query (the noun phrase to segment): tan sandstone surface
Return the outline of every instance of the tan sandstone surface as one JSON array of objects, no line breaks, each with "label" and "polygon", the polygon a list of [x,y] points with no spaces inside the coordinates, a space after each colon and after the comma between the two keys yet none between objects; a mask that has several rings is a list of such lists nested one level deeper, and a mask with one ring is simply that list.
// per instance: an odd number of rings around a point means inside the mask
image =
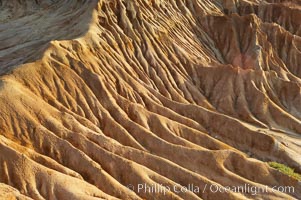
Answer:
[{"label": "tan sandstone surface", "polygon": [[[50,200],[143,199],[209,199],[216,200],[239,199],[301,199],[301,182],[270,168],[266,161],[274,161],[286,164],[301,173],[301,1],[265,0],[0,0],[0,199]],[[138,192],[138,184],[173,186],[177,185],[186,186],[192,185],[201,188],[201,192]],[[209,185],[224,186],[240,186],[246,184],[258,188],[268,186],[267,191],[256,195],[246,192],[213,192],[208,189]],[[294,186],[294,193],[272,191],[273,186]]]}]

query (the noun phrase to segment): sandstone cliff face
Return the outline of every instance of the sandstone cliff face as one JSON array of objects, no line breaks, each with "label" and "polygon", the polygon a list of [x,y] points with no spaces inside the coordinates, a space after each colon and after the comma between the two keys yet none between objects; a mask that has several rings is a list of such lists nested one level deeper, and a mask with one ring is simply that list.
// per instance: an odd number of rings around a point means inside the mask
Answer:
[{"label": "sandstone cliff face", "polygon": [[[301,3],[297,1],[217,0],[87,0],[71,1],[67,0],[0,0],[0,183],[0,199],[92,199],[301,199],[301,183],[269,167],[264,161],[276,161],[286,164],[301,172],[301,20]],[[248,184],[252,186],[293,186],[296,193],[272,192],[271,188],[266,192],[254,196],[249,193],[215,193],[205,190],[198,193],[189,192],[179,193],[169,191],[165,194],[138,192],[136,186],[140,183],[169,186],[177,184],[184,186],[191,184],[200,188],[213,184],[224,186]],[[126,187],[133,185],[132,191]]]}]

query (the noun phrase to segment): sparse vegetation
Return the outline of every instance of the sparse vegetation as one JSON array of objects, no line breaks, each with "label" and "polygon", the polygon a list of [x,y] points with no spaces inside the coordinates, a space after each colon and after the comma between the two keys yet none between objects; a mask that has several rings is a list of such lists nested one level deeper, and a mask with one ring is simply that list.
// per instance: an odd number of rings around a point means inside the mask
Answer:
[{"label": "sparse vegetation", "polygon": [[275,162],[268,162],[269,166],[270,166],[287,175],[300,181],[301,181],[301,174],[296,173],[293,169],[283,164]]}]

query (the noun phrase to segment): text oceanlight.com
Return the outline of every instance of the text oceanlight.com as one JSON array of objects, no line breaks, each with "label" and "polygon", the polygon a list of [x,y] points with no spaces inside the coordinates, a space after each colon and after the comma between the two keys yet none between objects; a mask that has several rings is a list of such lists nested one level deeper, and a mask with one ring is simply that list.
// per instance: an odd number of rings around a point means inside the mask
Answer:
[{"label": "text oceanlight.com", "polygon": [[171,186],[172,185],[154,184],[150,184],[142,183],[144,184],[133,185],[131,184],[127,186],[129,189],[134,191],[138,193],[148,193],[152,194],[156,193],[167,194],[168,192],[179,193],[184,193],[191,192],[196,194],[208,192],[211,193],[232,193],[230,192],[239,193],[243,193],[252,195],[256,195],[266,193],[272,193],[279,192],[291,194],[295,193],[295,188],[292,186],[256,186],[248,184],[246,184],[238,186],[223,186],[216,184],[206,184],[202,187],[197,186],[193,184],[190,184],[186,186],[179,185],[175,185]]}]

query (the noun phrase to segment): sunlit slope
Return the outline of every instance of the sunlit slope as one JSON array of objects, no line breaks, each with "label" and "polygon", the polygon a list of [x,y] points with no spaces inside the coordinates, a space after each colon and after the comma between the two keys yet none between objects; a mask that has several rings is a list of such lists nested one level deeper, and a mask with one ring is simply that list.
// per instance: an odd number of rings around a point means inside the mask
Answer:
[{"label": "sunlit slope", "polygon": [[[269,167],[265,161],[276,161],[287,165],[301,173],[301,54],[300,4],[280,1],[165,0],[148,1],[144,0],[78,0],[32,1],[2,0],[0,4],[1,8],[0,39],[0,172],[0,193],[27,199],[192,199],[301,199],[301,183]],[[151,193],[137,191],[137,184],[173,186],[177,184],[204,188],[209,185],[228,186],[248,184],[255,187],[289,185],[295,188],[295,194],[268,191],[254,196],[250,193],[216,193],[206,190],[195,193],[191,192],[177,193],[172,191]],[[135,186],[134,191],[127,189],[129,185]]]}]

